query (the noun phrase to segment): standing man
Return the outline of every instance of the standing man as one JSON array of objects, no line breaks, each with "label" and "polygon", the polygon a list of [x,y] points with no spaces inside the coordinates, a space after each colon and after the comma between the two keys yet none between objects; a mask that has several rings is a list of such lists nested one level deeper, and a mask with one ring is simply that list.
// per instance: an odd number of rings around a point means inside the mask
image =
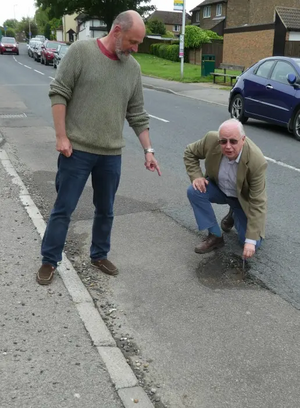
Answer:
[{"label": "standing man", "polygon": [[[266,208],[267,201],[266,194],[266,174],[267,163],[261,151],[245,134],[243,125],[235,119],[231,119],[224,122],[220,127],[218,132],[208,132],[204,138],[187,146],[184,155],[185,166],[192,183],[187,193],[195,215],[199,230],[208,229],[208,236],[195,248],[195,252],[202,254],[207,253],[224,245],[223,235],[215,216],[211,203],[226,204],[230,206],[229,212],[221,222],[221,227],[224,232],[229,232],[235,225],[239,240],[243,246],[243,257],[248,258],[252,257],[265,236]],[[204,177],[198,160],[205,160],[206,173]]]},{"label": "standing man", "polygon": [[134,11],[126,11],[117,16],[110,32],[105,38],[86,41],[79,41],[74,43],[60,64],[55,80],[51,82],[49,95],[51,100],[56,138],[56,149],[59,153],[56,181],[57,197],[42,242],[42,264],[37,274],[37,283],[44,285],[51,284],[58,262],[62,261],[62,254],[71,216],[74,211],[90,173],[92,182],[95,211],[90,252],[92,266],[110,275],[117,275],[118,268],[106,258],[110,248],[110,241],[113,218],[113,208],[115,196],[119,184],[121,169],[121,151],[125,144],[122,134],[125,118],[138,136],[145,153],[145,165],[148,170],[160,172],[149,137],[149,118],[144,109],[142,82],[139,64],[130,54],[136,52],[145,35],[145,25],[139,14]]}]

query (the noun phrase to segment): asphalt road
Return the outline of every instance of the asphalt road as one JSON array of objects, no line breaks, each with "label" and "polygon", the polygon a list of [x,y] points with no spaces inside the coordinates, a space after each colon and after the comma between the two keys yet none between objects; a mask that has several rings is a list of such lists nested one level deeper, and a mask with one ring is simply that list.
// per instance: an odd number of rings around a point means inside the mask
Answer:
[{"label": "asphalt road", "polygon": [[[145,90],[146,107],[151,117],[151,139],[161,166],[163,177],[144,172],[143,155],[138,140],[126,125],[124,132],[127,146],[124,151],[122,180],[115,206],[115,227],[117,231],[113,237],[113,244],[128,245],[128,249],[113,247],[112,256],[117,260],[121,253],[126,265],[134,264],[142,265],[146,258],[151,271],[151,257],[159,257],[164,248],[168,248],[168,254],[172,254],[172,243],[164,240],[164,223],[167,216],[174,228],[174,242],[176,242],[175,230],[179,227],[187,234],[182,246],[185,252],[190,250],[191,264],[194,259],[193,247],[198,241],[194,218],[186,197],[186,189],[189,183],[184,167],[182,157],[185,146],[201,137],[209,130],[216,130],[222,122],[228,118],[228,108],[151,90]],[[151,385],[166,383],[165,392],[169,401],[178,401],[172,395],[180,381],[180,375],[175,375],[176,367],[184,367],[186,377],[195,375],[196,380],[191,389],[186,383],[187,397],[181,396],[182,405],[173,403],[172,407],[186,406],[198,408],[197,402],[197,381],[201,381],[201,372],[196,374],[192,347],[188,343],[195,345],[200,335],[197,331],[200,305],[195,309],[190,301],[197,299],[197,287],[193,280],[194,293],[184,292],[187,277],[183,276],[181,270],[174,270],[174,275],[178,278],[176,290],[180,293],[168,311],[164,301],[167,294],[171,296],[173,288],[167,288],[168,280],[162,282],[151,274],[140,279],[135,271],[118,280],[100,282],[107,289],[105,295],[111,304],[116,304],[128,314],[123,319],[124,334],[134,332],[139,340],[137,346],[146,352],[149,360],[155,359],[160,361],[154,372]],[[300,308],[300,288],[299,247],[300,239],[298,210],[299,204],[300,158],[300,144],[284,129],[250,120],[245,127],[247,135],[261,148],[266,156],[280,163],[269,163],[267,176],[268,208],[267,238],[263,247],[249,264],[251,274],[261,280],[267,287],[297,308]],[[5,120],[7,148],[15,165],[46,218],[55,198],[54,185],[56,158],[49,99],[47,95],[50,81],[56,74],[52,66],[43,66],[27,56],[25,47],[21,46],[20,55],[16,57],[8,55],[0,57],[0,84],[3,90],[2,99],[7,97],[13,107],[14,101],[23,101],[16,106],[16,114],[26,110],[27,119],[9,119]],[[91,200],[91,187],[88,183],[70,227],[69,242],[70,253],[76,265],[88,258],[89,236],[93,210]],[[238,256],[242,251],[236,244],[236,236],[233,231],[226,238],[228,251]],[[156,226],[154,231],[145,220],[150,220],[157,214],[161,219],[161,229]],[[187,308],[179,327],[175,317],[178,309]],[[148,234],[149,246],[139,246],[135,239],[142,241]],[[174,374],[173,390],[164,379],[164,374],[172,378]],[[227,208],[215,207],[218,217],[225,215]],[[174,257],[181,256],[178,241],[174,247]],[[241,407],[240,403],[232,400],[227,407]],[[144,336],[137,334],[139,324],[143,329]],[[186,354],[183,350],[185,343],[190,353]],[[214,405],[202,405],[208,407],[218,407],[217,401]],[[143,307],[144,302],[149,302],[147,310]],[[81,276],[85,282],[85,273],[84,269]],[[131,254],[139,259],[130,259]],[[188,339],[182,333],[189,333]],[[160,274],[164,274],[164,264]],[[163,337],[164,347],[160,344]]]}]

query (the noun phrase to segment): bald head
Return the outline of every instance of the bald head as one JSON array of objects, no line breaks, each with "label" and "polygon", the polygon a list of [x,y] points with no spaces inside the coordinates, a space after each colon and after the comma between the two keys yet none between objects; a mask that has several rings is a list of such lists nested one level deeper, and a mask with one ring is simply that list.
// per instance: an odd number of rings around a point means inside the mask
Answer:
[{"label": "bald head", "polygon": [[119,14],[116,18],[113,23],[112,28],[113,29],[117,26],[121,27],[122,32],[126,32],[134,28],[136,29],[140,29],[145,30],[145,25],[142,18],[141,18],[140,14],[133,10],[129,10]]},{"label": "bald head", "polygon": [[245,135],[245,133],[244,128],[241,122],[236,119],[232,118],[233,119],[229,119],[222,123],[219,128],[219,134],[225,133],[238,133],[240,137],[246,136]]}]

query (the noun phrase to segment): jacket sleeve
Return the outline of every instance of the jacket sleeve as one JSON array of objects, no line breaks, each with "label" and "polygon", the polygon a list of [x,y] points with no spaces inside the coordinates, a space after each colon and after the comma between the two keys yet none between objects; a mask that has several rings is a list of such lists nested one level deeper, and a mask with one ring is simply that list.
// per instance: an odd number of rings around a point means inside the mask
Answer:
[{"label": "jacket sleeve", "polygon": [[51,105],[62,104],[67,105],[68,101],[70,101],[75,84],[80,74],[81,67],[78,43],[75,43],[70,46],[70,48],[62,60],[57,71],[55,79],[50,83],[50,87],[49,96],[51,100]]},{"label": "jacket sleeve", "polygon": [[183,158],[187,173],[192,183],[196,178],[204,177],[200,164],[200,160],[204,160],[206,157],[207,140],[208,134],[203,138],[187,146],[184,152],[184,156]]},{"label": "jacket sleeve", "polygon": [[265,221],[267,209],[266,182],[266,177],[267,161],[259,167],[251,177],[249,184],[249,196],[248,200],[249,210],[247,224],[246,238],[260,241],[261,235],[261,225],[265,225]]},{"label": "jacket sleeve", "polygon": [[126,118],[128,122],[130,127],[132,127],[138,137],[144,130],[149,129],[149,116],[144,108],[144,100],[142,83],[141,72],[139,68],[137,81],[132,95],[129,101],[127,108]]}]

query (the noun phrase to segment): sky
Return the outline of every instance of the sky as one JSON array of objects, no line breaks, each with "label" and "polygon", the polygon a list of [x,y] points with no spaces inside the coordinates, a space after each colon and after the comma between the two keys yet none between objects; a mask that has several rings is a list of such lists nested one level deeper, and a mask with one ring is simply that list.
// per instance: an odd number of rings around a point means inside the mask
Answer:
[{"label": "sky", "polygon": [[[4,20],[15,18],[19,21],[24,17],[28,16],[33,17],[35,13],[34,0],[1,0],[0,13],[0,25],[3,25]],[[166,10],[171,11],[173,10],[174,0],[152,0],[151,4],[155,5],[159,10]],[[186,10],[189,11],[196,6],[202,2],[202,0],[186,0]]]}]

